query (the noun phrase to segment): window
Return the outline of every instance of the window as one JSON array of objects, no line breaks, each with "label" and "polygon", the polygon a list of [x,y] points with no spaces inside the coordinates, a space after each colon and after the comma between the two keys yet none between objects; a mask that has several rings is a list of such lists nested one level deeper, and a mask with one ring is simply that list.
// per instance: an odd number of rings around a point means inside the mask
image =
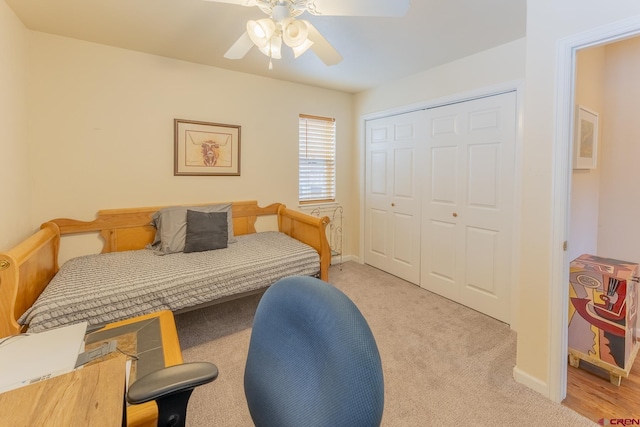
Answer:
[{"label": "window", "polygon": [[299,200],[301,204],[335,201],[336,176],[335,151],[335,119],[304,115],[300,114],[299,119]]}]

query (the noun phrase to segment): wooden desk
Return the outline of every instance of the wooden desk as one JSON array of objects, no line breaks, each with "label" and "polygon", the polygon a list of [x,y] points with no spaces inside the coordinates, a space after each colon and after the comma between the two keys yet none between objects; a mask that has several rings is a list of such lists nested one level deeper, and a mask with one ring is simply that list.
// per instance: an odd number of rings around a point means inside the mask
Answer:
[{"label": "wooden desk", "polygon": [[[158,351],[162,354],[164,361],[160,361],[160,365],[171,366],[183,363],[178,337],[173,315],[171,311],[158,312],[110,324],[104,328],[87,336],[87,342],[91,341],[92,336],[100,339],[95,342],[99,345],[102,341],[102,337],[109,339],[116,338],[121,331],[125,335],[119,342],[118,347],[128,354],[137,354],[141,359],[137,362],[132,363],[132,375],[130,379],[130,384],[134,381],[138,372],[143,375],[149,370],[149,366],[135,366],[139,364],[155,362],[146,362],[143,357],[142,351],[147,352]],[[157,405],[153,401],[141,405],[127,405],[127,427],[155,427],[157,423]],[[158,322],[160,331],[159,341],[154,341],[155,337],[150,337],[151,321]],[[135,348],[138,340],[138,335],[145,338],[147,348],[143,349]],[[135,336],[132,343],[126,342],[131,339],[131,335]],[[151,369],[164,367],[162,366],[152,367]],[[131,344],[134,348],[126,348]],[[111,332],[112,338],[107,338],[111,335],[107,331]],[[119,331],[111,331],[117,328]],[[122,340],[123,346],[119,345]]]},{"label": "wooden desk", "polygon": [[[73,372],[0,394],[0,425],[29,427],[34,426],[64,426],[121,427],[124,402],[126,356],[118,352],[114,352]],[[132,364],[130,383],[135,380],[137,371],[142,376],[148,371],[178,364],[183,362],[173,315],[170,311],[163,311],[110,324],[100,330],[88,335],[85,339],[87,349],[98,346],[105,340],[118,339],[118,347],[125,353],[138,357]],[[157,423],[157,406],[154,401],[138,405],[127,405],[127,426],[132,427],[155,427]]]},{"label": "wooden desk", "polygon": [[90,426],[101,427],[120,427],[122,423],[123,406],[124,402],[123,395],[125,384],[125,356],[119,356],[66,374],[0,394],[0,412],[2,419],[0,424],[8,426],[28,426],[57,427],[61,426],[80,427]]}]

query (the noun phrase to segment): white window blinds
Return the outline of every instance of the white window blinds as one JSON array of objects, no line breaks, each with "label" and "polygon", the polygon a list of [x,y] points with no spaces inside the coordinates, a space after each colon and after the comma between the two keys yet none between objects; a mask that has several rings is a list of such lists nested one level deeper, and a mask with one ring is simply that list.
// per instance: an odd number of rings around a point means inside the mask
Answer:
[{"label": "white window blinds", "polygon": [[299,115],[299,203],[335,202],[335,189],[336,185],[335,162],[335,119],[304,115]]}]

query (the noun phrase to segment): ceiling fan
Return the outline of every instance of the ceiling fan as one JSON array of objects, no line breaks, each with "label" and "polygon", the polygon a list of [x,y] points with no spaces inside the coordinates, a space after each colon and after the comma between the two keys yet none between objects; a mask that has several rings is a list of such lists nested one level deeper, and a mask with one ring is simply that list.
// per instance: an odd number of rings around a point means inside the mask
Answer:
[{"label": "ceiling fan", "polygon": [[269,17],[247,21],[246,30],[223,56],[229,59],[242,59],[253,46],[257,46],[261,52],[270,58],[269,69],[272,69],[272,59],[280,59],[282,42],[293,50],[295,59],[310,48],[327,66],[335,65],[340,62],[343,58],[309,21],[302,19],[295,19],[305,12],[315,15],[326,16],[368,16],[373,17],[394,16],[398,17],[405,15],[409,7],[410,0],[207,0],[222,3],[227,3],[250,7],[256,6]]}]

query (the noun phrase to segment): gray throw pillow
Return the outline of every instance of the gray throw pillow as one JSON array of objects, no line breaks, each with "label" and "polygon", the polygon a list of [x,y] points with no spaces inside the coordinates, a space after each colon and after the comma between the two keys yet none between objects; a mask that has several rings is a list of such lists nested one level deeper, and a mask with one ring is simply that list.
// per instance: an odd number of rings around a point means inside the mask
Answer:
[{"label": "gray throw pillow", "polygon": [[225,212],[227,216],[228,244],[233,243],[237,241],[233,233],[233,224],[231,207],[231,203],[219,204],[203,206],[174,206],[160,209],[153,214],[151,223],[156,229],[156,234],[154,242],[148,247],[155,250],[159,255],[182,252],[184,249],[186,234],[186,218],[187,210],[191,210],[201,212]]},{"label": "gray throw pillow", "polygon": [[191,210],[187,210],[186,217],[186,234],[184,251],[185,253],[206,251],[226,248],[228,239],[227,216],[225,212],[200,212]]}]

